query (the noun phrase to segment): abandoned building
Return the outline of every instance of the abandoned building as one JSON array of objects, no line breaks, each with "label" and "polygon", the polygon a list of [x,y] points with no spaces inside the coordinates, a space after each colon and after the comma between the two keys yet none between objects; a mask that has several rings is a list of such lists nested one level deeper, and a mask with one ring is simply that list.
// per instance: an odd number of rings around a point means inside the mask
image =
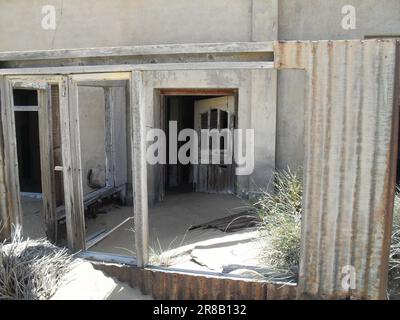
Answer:
[{"label": "abandoned building", "polygon": [[[306,0],[168,1],[167,8],[162,0],[141,1],[21,1],[17,2],[0,1],[0,205],[1,239],[8,239],[19,225],[24,236],[34,238],[45,237],[87,259],[100,262],[99,267],[159,298],[236,298],[259,299],[334,298],[383,299],[386,294],[393,205],[398,163],[398,123],[400,60],[400,1],[352,0],[357,19],[355,28],[343,28],[343,1]],[[304,189],[300,265],[294,281],[286,283],[225,273],[225,263],[243,270],[249,265],[260,268],[257,234],[245,205],[263,190],[274,190],[274,172],[288,168],[295,170],[302,168]],[[253,130],[253,168],[248,174],[238,175],[235,162],[202,164],[171,162],[174,152],[170,141],[176,141],[178,150],[187,141],[174,135],[170,122],[175,123],[177,131],[211,129],[222,131]],[[159,129],[166,133],[166,163],[149,163],[147,157],[150,129]],[[42,27],[43,5],[52,5],[56,10],[55,29]],[[232,159],[238,153],[228,139],[220,139],[217,154]],[[354,288],[342,287],[343,269],[352,265],[356,271]],[[239,221],[245,215],[245,227]]]}]

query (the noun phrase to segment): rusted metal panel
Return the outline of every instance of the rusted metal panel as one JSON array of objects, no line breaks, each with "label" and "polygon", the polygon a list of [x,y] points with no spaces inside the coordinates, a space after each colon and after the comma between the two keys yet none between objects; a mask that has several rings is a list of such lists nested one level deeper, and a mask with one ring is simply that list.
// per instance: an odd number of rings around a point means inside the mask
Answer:
[{"label": "rusted metal panel", "polygon": [[136,267],[111,264],[94,263],[95,268],[103,271],[109,275],[129,284],[133,287],[139,287],[144,294],[152,295],[156,299],[177,300],[175,299],[196,300],[241,300],[245,299],[258,300],[289,300],[296,299],[297,286],[293,284],[273,283],[258,280],[234,278],[223,278],[218,276],[180,272],[157,269],[141,269]]},{"label": "rusted metal panel", "polygon": [[[399,44],[394,40],[370,40],[366,41],[332,41],[276,43],[276,68],[305,68],[307,77],[306,88],[305,145],[302,252],[299,281],[299,296],[314,298],[354,298],[385,299],[387,280],[387,262],[390,243],[393,198],[394,194],[395,156],[397,140],[398,104],[394,103],[396,59]],[[355,276],[355,289],[344,285],[346,272]]]}]

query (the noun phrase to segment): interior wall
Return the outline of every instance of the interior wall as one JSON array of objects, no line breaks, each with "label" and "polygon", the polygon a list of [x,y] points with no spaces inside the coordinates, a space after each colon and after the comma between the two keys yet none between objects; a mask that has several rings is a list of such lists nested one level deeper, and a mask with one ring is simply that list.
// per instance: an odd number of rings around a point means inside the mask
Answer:
[{"label": "interior wall", "polygon": [[112,89],[113,101],[114,101],[113,108],[114,106],[113,116],[114,120],[113,131],[113,141],[112,143],[114,151],[115,159],[114,167],[115,179],[115,185],[118,186],[122,185],[126,183],[131,179],[128,176],[128,158],[127,147],[128,143],[127,138],[126,123],[127,117],[127,110],[126,87],[116,87]]},{"label": "interior wall", "polygon": [[95,87],[78,87],[79,121],[81,148],[82,174],[83,190],[84,195],[92,191],[97,190],[88,186],[87,174],[91,168],[93,171],[93,181],[100,186],[105,186],[106,172],[105,134],[105,105],[104,92],[103,88]]}]

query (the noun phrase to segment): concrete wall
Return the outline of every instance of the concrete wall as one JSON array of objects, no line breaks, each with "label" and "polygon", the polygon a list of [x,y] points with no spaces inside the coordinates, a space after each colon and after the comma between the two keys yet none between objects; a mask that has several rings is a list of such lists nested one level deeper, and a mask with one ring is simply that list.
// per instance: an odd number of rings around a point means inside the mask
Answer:
[{"label": "concrete wall", "polygon": [[[170,0],[137,0],[133,1],[121,0],[70,0],[66,1],[56,0],[22,0],[16,1],[0,0],[0,51],[90,47],[107,46],[117,46],[151,44],[241,41],[250,41],[252,32],[252,0],[213,0],[206,3],[202,1]],[[41,26],[42,15],[41,10],[42,6],[47,4],[54,5],[57,11],[57,30],[43,30]]]},{"label": "concrete wall", "polygon": [[[249,195],[249,191],[258,192],[260,187],[270,187],[275,167],[276,142],[276,70],[270,69],[247,70],[243,69],[235,70],[206,70],[148,71],[144,73],[144,88],[143,101],[146,111],[146,124],[147,130],[160,127],[160,105],[158,95],[153,93],[155,88],[171,89],[176,88],[199,88],[203,89],[226,88],[234,88],[239,90],[237,113],[238,120],[237,129],[254,129],[254,171],[249,175],[239,175],[236,182],[238,194],[245,196]],[[160,192],[160,167],[156,165],[148,165],[148,190],[150,202],[155,202]]]},{"label": "concrete wall", "polygon": [[[360,39],[366,36],[379,35],[386,36],[395,35],[400,36],[400,0],[392,0],[235,0],[190,1],[180,0],[117,0],[113,1],[105,0],[22,0],[16,1],[0,0],[0,51],[109,46],[173,43],[255,41],[273,40],[277,36],[282,40]],[[299,86],[301,76],[278,72],[277,142],[276,151],[277,168],[296,167],[302,165],[303,158],[302,145],[303,115],[302,110],[303,88]],[[43,30],[41,24],[42,16],[41,7],[48,4],[55,5],[57,12],[57,30]],[[353,5],[356,10],[356,30],[344,30],[341,23],[343,18],[342,9],[343,5]]]},{"label": "concrete wall", "polygon": [[[16,1],[0,0],[0,51],[111,46],[174,43],[254,41],[274,40],[276,11],[278,10],[278,35],[281,40],[357,39],[369,35],[400,35],[400,1],[396,0],[277,0],[279,9],[276,9],[276,0],[218,0],[202,1],[168,0],[111,0],[20,0]],[[344,30],[341,25],[343,15],[341,10],[344,5],[353,5],[356,9],[356,30]],[[41,11],[44,5],[53,5],[56,9],[56,30],[44,30],[41,23],[44,16]]]},{"label": "concrete wall", "polygon": [[[377,35],[395,35],[400,36],[400,0],[294,0],[279,0],[279,26],[278,31],[279,39],[284,40],[327,40],[350,39],[362,39],[366,36]],[[346,5],[351,5],[355,7],[356,11],[356,30],[343,30],[341,23],[343,16],[342,7]]]}]

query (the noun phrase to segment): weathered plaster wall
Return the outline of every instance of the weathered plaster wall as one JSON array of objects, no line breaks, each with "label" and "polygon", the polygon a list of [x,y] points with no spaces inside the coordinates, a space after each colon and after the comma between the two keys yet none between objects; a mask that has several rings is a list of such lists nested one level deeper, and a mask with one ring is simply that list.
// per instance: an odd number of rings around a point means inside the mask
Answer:
[{"label": "weathered plaster wall", "polygon": [[[154,94],[154,88],[204,88],[227,88],[238,89],[238,129],[254,129],[254,143],[255,147],[254,158],[254,171],[249,175],[243,175],[237,176],[237,189],[238,193],[245,196],[250,191],[258,192],[260,187],[270,187],[269,183],[272,179],[275,166],[276,112],[276,70],[270,69],[244,70],[195,70],[173,71],[149,71],[144,73],[145,92],[143,98],[146,111],[147,130],[160,127],[160,107],[158,95]],[[160,192],[159,187],[159,166],[148,165],[148,192],[150,201],[155,202]],[[251,161],[247,162],[251,168]]]},{"label": "weathered plaster wall", "polygon": [[[22,0],[16,1],[0,0],[0,51],[109,46],[173,43],[218,42],[241,41],[262,41],[274,39],[274,32],[278,29],[279,40],[359,39],[367,35],[400,35],[400,0],[337,0],[333,1],[321,0],[239,0],[235,1],[223,0],[204,1],[164,0],[137,0],[133,1],[119,0],[110,1],[106,0]],[[56,9],[56,30],[43,30],[41,23],[43,16],[41,10],[43,5],[53,5]],[[356,9],[356,30],[344,30],[341,25],[343,16],[341,8],[345,5],[353,5]],[[279,22],[277,29],[275,23],[276,1],[278,1]]]},{"label": "weathered plaster wall", "polygon": [[[337,0],[333,1],[321,0],[239,0],[235,1],[223,0],[204,1],[164,0],[138,0],[134,1],[120,0],[111,1],[103,0],[68,0],[24,0],[14,1],[0,0],[0,51],[109,46],[173,43],[253,41],[275,40],[277,35],[282,40],[358,39],[373,35],[400,35],[400,0]],[[303,117],[298,101],[302,100],[303,90],[298,86],[300,77],[278,72],[277,140],[276,153],[277,168],[294,167],[302,165],[303,154],[301,141]],[[57,30],[43,30],[41,26],[41,7],[48,4],[55,5],[57,12]],[[343,5],[353,5],[356,10],[356,30],[343,30],[341,22],[343,17],[342,10]]]},{"label": "weathered plaster wall", "polygon": [[[278,32],[280,40],[328,40],[351,39],[361,39],[369,35],[395,35],[400,36],[400,0],[294,0],[279,0],[279,25]],[[351,5],[355,7],[356,11],[356,30],[344,30],[341,23],[343,16],[342,7],[346,5]]]},{"label": "weathered plaster wall", "polygon": [[[0,51],[90,47],[175,43],[246,41],[251,40],[252,28],[252,0],[242,0],[234,1],[226,0],[198,1],[172,0],[137,0],[133,1],[121,0],[70,0],[66,1],[56,0],[21,0],[17,1],[0,0]],[[57,30],[43,30],[41,26],[42,15],[41,10],[42,6],[47,4],[54,5],[57,11]]]}]

